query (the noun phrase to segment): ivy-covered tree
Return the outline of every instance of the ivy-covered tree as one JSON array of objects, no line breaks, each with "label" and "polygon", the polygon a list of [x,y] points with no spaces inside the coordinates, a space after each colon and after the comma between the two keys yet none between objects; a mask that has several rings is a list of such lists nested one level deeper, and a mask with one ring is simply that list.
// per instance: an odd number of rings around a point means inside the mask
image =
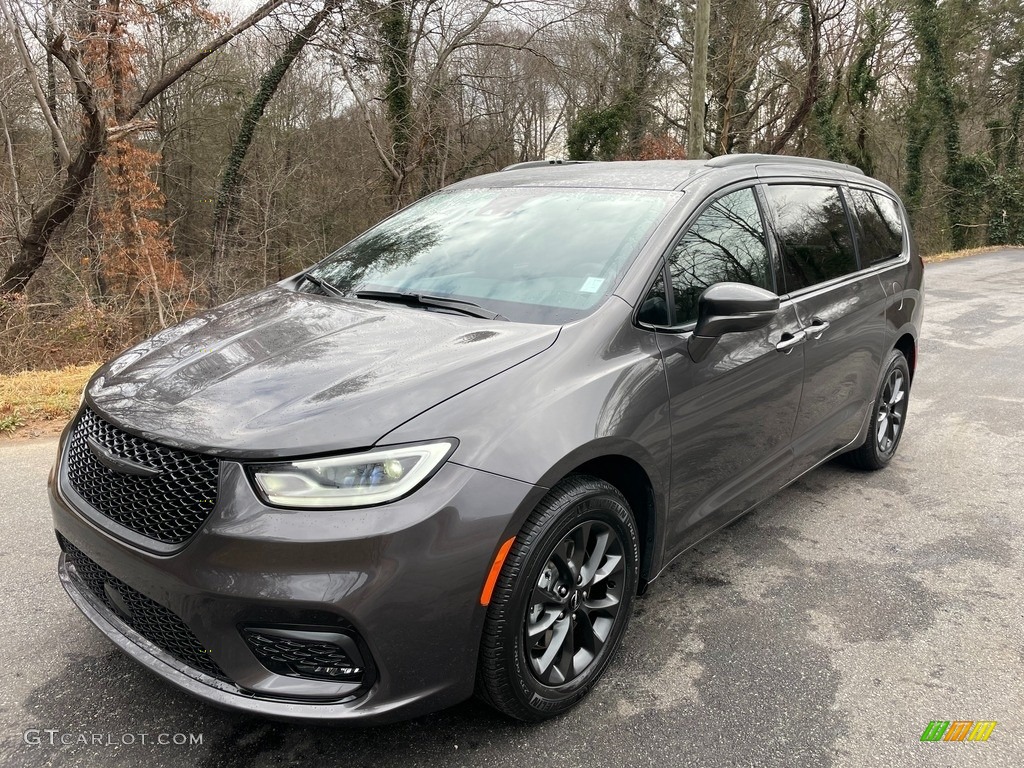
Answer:
[{"label": "ivy-covered tree", "polygon": [[209,266],[208,291],[211,298],[215,303],[220,294],[220,271],[234,226],[242,180],[242,166],[254,139],[257,127],[267,107],[291,67],[307,44],[311,41],[327,18],[342,5],[343,0],[324,0],[322,7],[312,15],[302,28],[291,37],[284,49],[263,76],[242,118],[241,124],[227,157],[215,198],[212,254]]}]

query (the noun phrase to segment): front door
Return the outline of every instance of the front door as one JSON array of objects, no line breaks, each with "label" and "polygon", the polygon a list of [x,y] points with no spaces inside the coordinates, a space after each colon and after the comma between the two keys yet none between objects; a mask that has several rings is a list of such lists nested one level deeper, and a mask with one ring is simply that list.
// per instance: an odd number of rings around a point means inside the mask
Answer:
[{"label": "front door", "polygon": [[[787,471],[792,459],[790,443],[802,389],[803,363],[800,324],[792,302],[784,302],[774,320],[764,329],[724,335],[704,359],[694,363],[686,349],[697,314],[698,298],[705,288],[717,282],[743,282],[776,291],[775,277],[758,200],[753,188],[746,187],[725,192],[706,206],[677,242],[667,258],[667,302],[673,313],[668,325],[681,330],[657,334],[668,377],[672,434],[671,521],[667,539],[669,558],[777,489],[776,478]],[[662,279],[652,293],[666,282]]]}]

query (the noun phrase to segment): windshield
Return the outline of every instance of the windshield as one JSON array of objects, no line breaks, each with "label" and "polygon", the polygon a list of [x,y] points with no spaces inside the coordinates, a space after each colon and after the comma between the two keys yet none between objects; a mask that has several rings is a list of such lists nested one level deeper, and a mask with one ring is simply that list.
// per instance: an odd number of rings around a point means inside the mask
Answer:
[{"label": "windshield", "polygon": [[350,295],[360,291],[389,291],[468,300],[516,321],[560,324],[586,315],[610,292],[620,274],[677,197],[678,193],[625,190],[592,190],[541,188],[487,188],[440,192],[412,205],[374,227],[316,265],[308,273]]}]

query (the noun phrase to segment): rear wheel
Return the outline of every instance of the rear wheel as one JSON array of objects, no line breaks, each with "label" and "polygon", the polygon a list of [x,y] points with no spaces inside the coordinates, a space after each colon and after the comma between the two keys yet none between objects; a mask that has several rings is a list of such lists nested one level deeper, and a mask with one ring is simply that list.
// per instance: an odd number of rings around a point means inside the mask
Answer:
[{"label": "rear wheel", "polygon": [[520,531],[498,578],[485,623],[477,681],[477,695],[501,711],[520,720],[538,721],[567,711],[596,684],[620,643],[627,624],[637,586],[639,554],[637,530],[629,505],[615,487],[595,478],[580,475],[567,477],[550,491]]},{"label": "rear wheel", "polygon": [[886,466],[895,454],[904,430],[908,405],[910,377],[907,361],[902,351],[894,350],[890,354],[885,372],[874,403],[867,437],[863,445],[846,455],[850,463],[860,469],[877,470]]}]

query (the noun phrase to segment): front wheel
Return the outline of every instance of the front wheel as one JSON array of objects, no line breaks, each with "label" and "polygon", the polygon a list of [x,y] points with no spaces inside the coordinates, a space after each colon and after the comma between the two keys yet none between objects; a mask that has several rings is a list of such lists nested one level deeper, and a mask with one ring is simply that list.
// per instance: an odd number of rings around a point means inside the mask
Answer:
[{"label": "front wheel", "polygon": [[612,485],[592,477],[577,474],[560,482],[548,493],[520,531],[498,578],[485,621],[477,681],[477,695],[497,709],[520,720],[539,721],[567,711],[595,685],[617,649],[627,625],[638,580],[639,546],[635,522],[627,501]]},{"label": "front wheel", "polygon": [[886,370],[875,398],[867,437],[863,445],[847,454],[850,463],[860,469],[877,470],[886,466],[895,454],[904,430],[908,406],[910,377],[907,361],[902,351],[893,350],[888,358]]}]

